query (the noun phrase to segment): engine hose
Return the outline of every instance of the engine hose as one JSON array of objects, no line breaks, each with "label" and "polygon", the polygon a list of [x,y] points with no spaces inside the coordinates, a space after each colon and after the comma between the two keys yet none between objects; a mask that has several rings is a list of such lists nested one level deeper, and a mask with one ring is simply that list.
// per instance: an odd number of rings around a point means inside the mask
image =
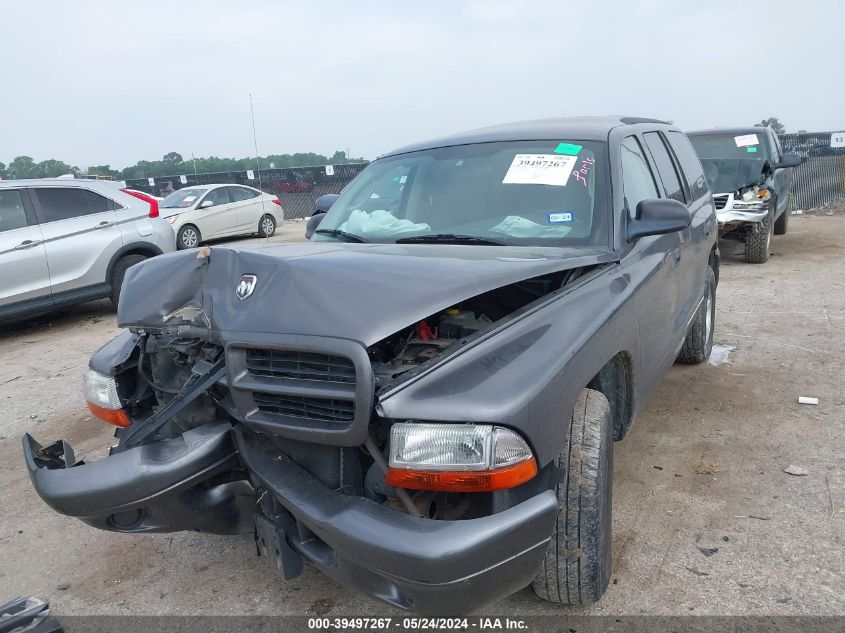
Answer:
[{"label": "engine hose", "polygon": [[[373,459],[382,471],[386,474],[388,468],[387,464],[372,435],[369,432],[365,441],[365,446]],[[397,496],[412,516],[421,516],[421,514],[413,502],[406,490],[401,488],[394,488],[397,494]]]}]

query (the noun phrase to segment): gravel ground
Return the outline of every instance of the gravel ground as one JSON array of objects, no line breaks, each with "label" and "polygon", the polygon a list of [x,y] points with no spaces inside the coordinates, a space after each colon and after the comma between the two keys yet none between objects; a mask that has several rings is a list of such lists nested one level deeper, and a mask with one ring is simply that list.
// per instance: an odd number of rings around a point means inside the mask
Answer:
[{"label": "gravel ground", "polygon": [[[723,242],[723,270],[718,292],[716,343],[733,349],[726,365],[676,366],[624,441],[615,445],[613,581],[604,599],[586,612],[600,614],[845,615],[845,469],[842,458],[845,445],[845,321],[845,218],[841,215],[792,216],[789,235],[775,238],[772,261],[762,266],[743,264],[738,243]],[[341,616],[392,612],[389,608],[345,590],[310,567],[295,581],[281,582],[256,555],[252,537],[222,537],[191,533],[132,536],[101,532],[49,510],[32,490],[20,453],[20,437],[27,430],[44,442],[62,437],[74,444],[78,457],[101,452],[111,441],[110,430],[88,416],[80,395],[80,378],[91,352],[118,332],[109,302],[93,302],[37,322],[0,331],[0,578],[0,599],[31,593],[49,600],[58,614],[297,614]],[[540,602],[528,588],[484,611],[512,615],[585,613]],[[300,239],[305,224],[292,222],[280,231],[283,239]],[[798,396],[819,397],[819,406],[798,405]],[[784,472],[791,464],[806,469],[807,476],[792,476]]]}]

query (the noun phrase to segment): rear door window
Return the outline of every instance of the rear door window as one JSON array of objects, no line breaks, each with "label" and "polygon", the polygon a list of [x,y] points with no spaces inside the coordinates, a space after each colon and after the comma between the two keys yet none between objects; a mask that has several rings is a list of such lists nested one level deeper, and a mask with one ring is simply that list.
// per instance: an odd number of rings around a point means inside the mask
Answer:
[{"label": "rear door window", "polygon": [[28,223],[21,190],[0,190],[0,233],[26,227]]},{"label": "rear door window", "polygon": [[691,200],[695,200],[709,193],[709,191],[700,160],[688,138],[683,133],[675,131],[668,131],[668,137],[671,145],[680,163],[681,168],[689,185]]},{"label": "rear door window", "polygon": [[686,203],[679,176],[677,172],[673,161],[659,133],[657,132],[647,132],[642,135],[656,164],[663,186],[666,197],[671,198]]},{"label": "rear door window", "polygon": [[42,222],[47,223],[81,217],[102,212],[102,204],[98,204],[96,208],[92,207],[87,194],[92,193],[80,188],[54,188],[37,188],[33,189],[37,197],[43,217]]},{"label": "rear door window", "polygon": [[623,179],[623,190],[626,204],[630,217],[635,218],[637,204],[643,200],[659,198],[658,192],[652,172],[647,162],[642,148],[636,137],[628,136],[621,145],[621,164]]}]

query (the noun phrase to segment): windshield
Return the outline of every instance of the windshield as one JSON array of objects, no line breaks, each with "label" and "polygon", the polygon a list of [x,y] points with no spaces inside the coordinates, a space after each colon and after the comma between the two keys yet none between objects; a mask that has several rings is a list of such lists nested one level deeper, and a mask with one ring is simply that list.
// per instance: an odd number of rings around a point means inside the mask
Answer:
[{"label": "windshield", "polygon": [[709,187],[715,193],[732,193],[743,187],[757,183],[761,179],[765,166],[771,155],[767,145],[765,131],[761,129],[760,133],[693,135],[690,139],[701,161]]},{"label": "windshield", "polygon": [[384,242],[425,240],[434,236],[457,241],[556,246],[567,245],[606,245],[610,242],[606,206],[608,184],[604,144],[596,142],[553,140],[485,143],[432,149],[377,160],[359,175],[340,196],[320,225],[313,239]]},{"label": "windshield", "polygon": [[192,206],[200,196],[201,196],[208,190],[205,188],[185,188],[172,193],[163,199],[159,204],[159,208],[186,208]]}]

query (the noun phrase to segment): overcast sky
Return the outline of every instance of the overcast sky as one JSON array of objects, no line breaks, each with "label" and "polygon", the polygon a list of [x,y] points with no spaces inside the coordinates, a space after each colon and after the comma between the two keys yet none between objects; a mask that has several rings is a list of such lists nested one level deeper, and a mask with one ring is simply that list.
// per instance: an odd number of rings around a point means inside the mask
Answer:
[{"label": "overcast sky", "polygon": [[155,160],[167,153],[245,157],[253,153],[248,94],[253,93],[260,154],[311,151],[328,154],[339,148],[367,158],[409,142],[493,123],[562,115],[621,113],[671,119],[684,128],[752,124],[767,116],[778,116],[790,131],[845,129],[845,4],[839,0],[716,0],[688,2],[681,0],[447,1],[167,2],[53,2],[0,0],[0,162],[25,153],[38,161],[53,157],[80,166],[107,163],[120,168],[142,159]]}]

